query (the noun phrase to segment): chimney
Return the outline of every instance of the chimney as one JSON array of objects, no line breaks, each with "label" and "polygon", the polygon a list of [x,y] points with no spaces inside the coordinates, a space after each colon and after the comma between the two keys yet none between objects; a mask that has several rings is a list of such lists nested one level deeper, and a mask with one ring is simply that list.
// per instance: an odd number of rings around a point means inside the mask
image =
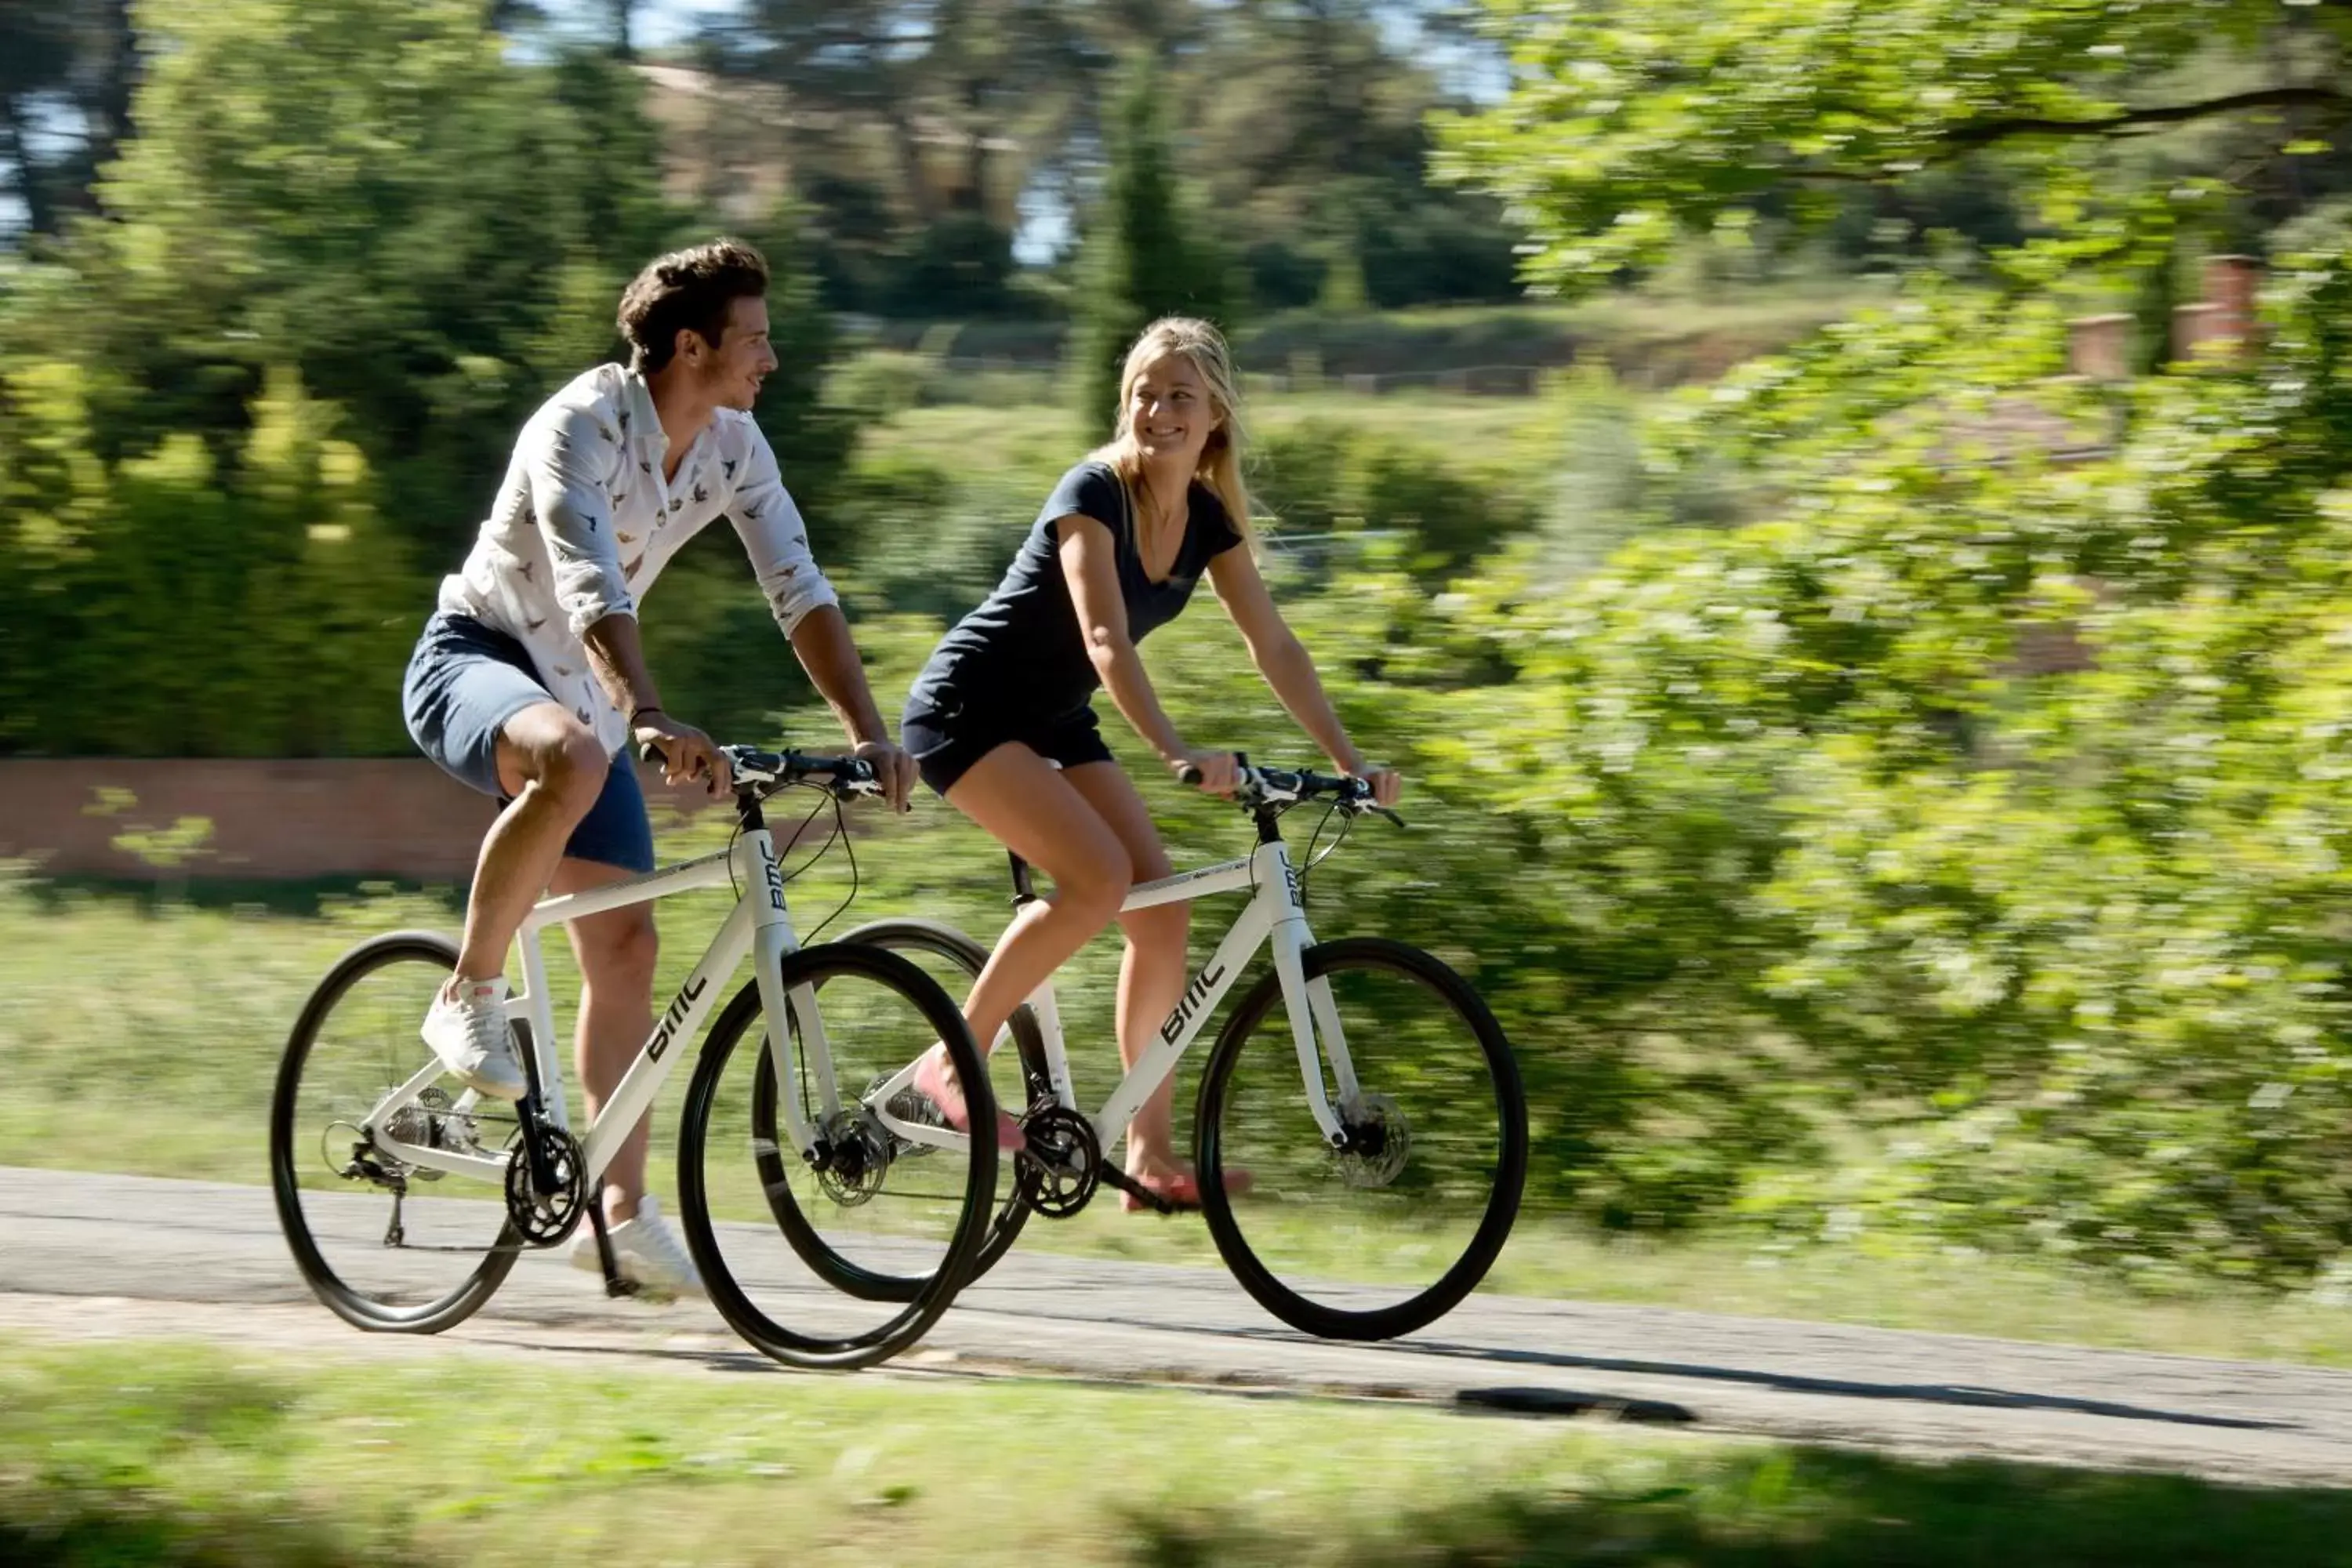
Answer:
[{"label": "chimney", "polygon": [[2128,374],[2127,357],[2133,318],[2125,312],[2077,318],[2068,322],[2068,371],[2074,376],[2098,381],[2122,380]]},{"label": "chimney", "polygon": [[2263,276],[2262,262],[2251,256],[2227,255],[2208,258],[2204,268],[2204,298],[2201,302],[2177,307],[2173,325],[2173,358],[2177,363],[2192,363],[2200,360],[2244,359],[2259,333],[2255,305]]}]

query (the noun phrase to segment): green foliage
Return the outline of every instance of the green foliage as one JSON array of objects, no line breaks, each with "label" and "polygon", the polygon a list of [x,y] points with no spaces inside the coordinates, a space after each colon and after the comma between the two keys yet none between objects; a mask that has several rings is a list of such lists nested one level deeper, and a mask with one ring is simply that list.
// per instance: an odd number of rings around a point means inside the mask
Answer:
[{"label": "green foliage", "polygon": [[[613,307],[626,276],[658,248],[694,233],[658,194],[658,145],[638,108],[638,79],[598,56],[513,60],[471,0],[230,0],[142,14],[154,52],[139,97],[139,133],[100,187],[107,219],[71,231],[49,265],[8,273],[0,345],[15,366],[0,396],[0,531],[30,563],[32,589],[1,623],[1,750],[257,754],[404,751],[396,692],[406,646],[487,509],[521,421],[555,386],[614,351]],[[831,339],[787,211],[747,226],[778,264],[770,309],[780,362],[757,410],[802,503],[818,517],[856,433],[852,416],[822,402]],[[746,573],[695,574],[728,549],[722,529],[662,592],[690,637],[712,640],[766,621]],[[761,711],[782,697],[745,661],[683,656],[678,700]]]},{"label": "green foliage", "polygon": [[[1414,633],[1423,660],[1465,634],[1514,669],[1508,685],[1444,692],[1433,766],[1491,782],[1492,803],[1530,837],[1499,925],[1507,951],[1553,942],[1549,963],[1496,977],[1513,1017],[1553,1039],[1530,1054],[1567,1114],[1549,1148],[1600,1213],[1667,1223],[1738,1211],[1802,1230],[1860,1226],[2048,1250],[2117,1267],[2304,1278],[2352,1241],[2341,1038],[2351,1021],[2343,717],[2352,710],[2346,437],[2352,430],[2352,261],[2337,256],[2295,279],[2262,367],[2147,383],[2119,406],[2113,448],[2084,463],[1972,457],[2022,375],[2048,362],[2051,328],[1990,300],[1947,295],[1734,378],[1656,457],[1760,442],[1782,487],[1782,520],[1734,531],[1647,536],[1557,598],[1497,575],[1463,613]],[[1870,1153],[1812,1170],[1806,1142],[1861,1135]]]},{"label": "green foliage", "polygon": [[1204,316],[1230,329],[1228,261],[1199,226],[1188,220],[1171,156],[1156,73],[1148,63],[1138,63],[1119,99],[1108,178],[1093,217],[1081,266],[1084,288],[1074,346],[1081,413],[1090,428],[1107,438],[1117,418],[1119,370],[1127,350],[1146,325],[1158,317],[1177,313]]},{"label": "green foliage", "polygon": [[402,747],[397,689],[407,647],[429,607],[430,584],[417,575],[407,547],[381,520],[365,458],[340,435],[332,409],[309,397],[292,370],[269,373],[242,447],[222,460],[193,433],[171,434],[148,451],[110,465],[94,455],[86,373],[69,363],[35,361],[7,374],[0,457],[0,535],[22,574],[21,591],[0,633],[0,750],[226,755],[312,755]]},{"label": "green foliage", "polygon": [[[2263,0],[2120,8],[2050,0],[1990,7],[1972,0],[1908,0],[1861,9],[1836,0],[1708,0],[1679,9],[1670,25],[1645,25],[1624,6],[1570,0],[1486,0],[1492,36],[1511,50],[1513,89],[1506,100],[1442,127],[1440,171],[1495,193],[1531,231],[1530,275],[1551,288],[1582,288],[1664,261],[1685,238],[1776,205],[1802,221],[1830,218],[1856,182],[1895,182],[1993,150],[2024,184],[2019,198],[2042,231],[2072,229],[2089,206],[2116,192],[2114,160],[2095,153],[2096,138],[2221,114],[2296,104],[2340,110],[2338,51],[2352,29],[2342,7],[2282,7]],[[2261,132],[2273,151],[2300,133],[2276,120]],[[2235,89],[2272,93],[2250,104],[2234,102]],[[2126,197],[2152,183],[2123,182]]]},{"label": "green foliage", "polygon": [[1423,579],[1437,584],[1535,523],[1537,512],[1519,483],[1499,475],[1477,472],[1425,443],[1366,436],[1329,419],[1314,419],[1263,437],[1251,476],[1255,497],[1268,510],[1270,527],[1286,545],[1305,536],[1360,530],[1396,537],[1404,561]]}]

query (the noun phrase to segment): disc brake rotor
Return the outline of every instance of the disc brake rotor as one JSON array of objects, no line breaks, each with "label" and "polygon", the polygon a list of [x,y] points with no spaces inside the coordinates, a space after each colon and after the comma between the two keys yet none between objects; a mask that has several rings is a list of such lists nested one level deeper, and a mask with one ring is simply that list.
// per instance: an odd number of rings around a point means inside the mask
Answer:
[{"label": "disc brake rotor", "polygon": [[1408,1120],[1391,1097],[1381,1094],[1363,1094],[1342,1110],[1341,1121],[1348,1137],[1347,1146],[1334,1154],[1339,1178],[1348,1185],[1361,1188],[1387,1187],[1402,1172],[1410,1155],[1411,1136]]}]

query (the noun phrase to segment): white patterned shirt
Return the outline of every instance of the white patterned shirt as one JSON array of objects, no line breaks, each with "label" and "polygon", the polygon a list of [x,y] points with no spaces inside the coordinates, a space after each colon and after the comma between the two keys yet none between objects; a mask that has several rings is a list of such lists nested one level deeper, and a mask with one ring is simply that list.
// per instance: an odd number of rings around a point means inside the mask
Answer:
[{"label": "white patterned shirt", "polygon": [[838,600],[808,550],[805,525],[782,479],[772,447],[749,414],[722,408],[692,444],[672,479],[662,473],[668,443],[643,375],[610,363],[582,374],[544,404],[524,427],[498,500],[461,570],[443,580],[438,607],[478,620],[522,642],[551,696],[573,710],[614,755],[628,740],[626,717],[615,709],[593,674],[583,637],[588,627],[609,615],[632,615],[665,564],[684,544],[722,512],[730,518],[779,625],[788,634],[807,612]]}]

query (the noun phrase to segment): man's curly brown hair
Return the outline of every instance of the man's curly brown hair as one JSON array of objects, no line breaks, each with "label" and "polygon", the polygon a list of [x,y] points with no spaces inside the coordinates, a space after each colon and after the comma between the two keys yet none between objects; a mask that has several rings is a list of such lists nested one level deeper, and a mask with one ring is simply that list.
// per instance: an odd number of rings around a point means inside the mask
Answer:
[{"label": "man's curly brown hair", "polygon": [[673,357],[679,330],[692,330],[715,348],[719,344],[735,299],[764,297],[771,279],[767,264],[758,250],[740,240],[722,238],[661,256],[646,265],[624,292],[617,313],[617,326],[632,350],[632,368],[647,374],[663,369]]}]

